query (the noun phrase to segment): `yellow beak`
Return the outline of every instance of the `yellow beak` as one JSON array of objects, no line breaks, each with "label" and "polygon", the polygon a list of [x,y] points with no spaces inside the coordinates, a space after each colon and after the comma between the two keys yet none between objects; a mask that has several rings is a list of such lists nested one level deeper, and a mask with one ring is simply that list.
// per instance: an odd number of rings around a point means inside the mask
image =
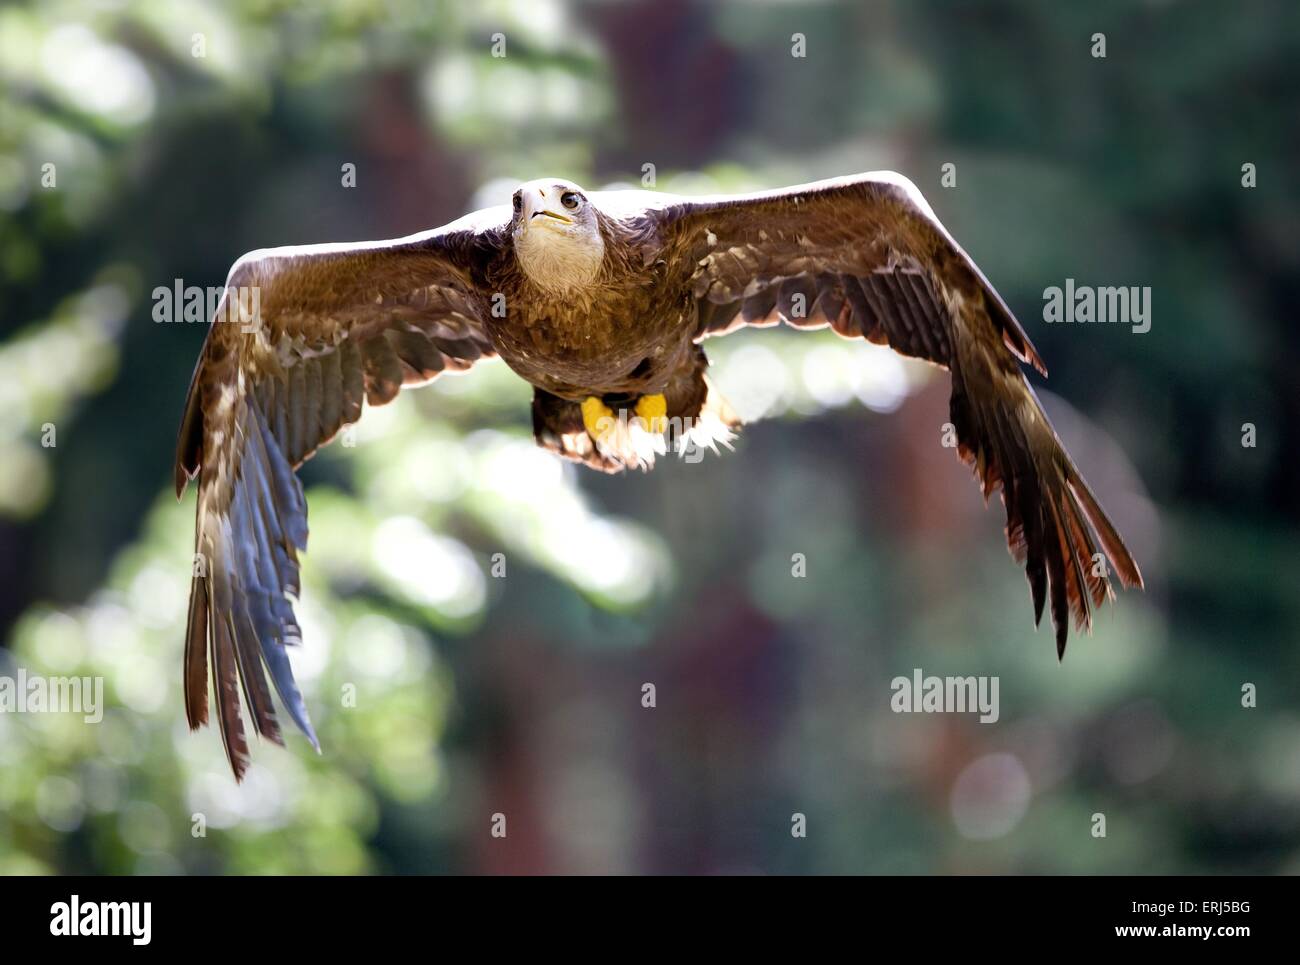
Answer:
[{"label": "yellow beak", "polygon": [[574,224],[572,219],[564,215],[545,208],[542,208],[531,213],[529,220],[529,224],[540,217],[544,217],[554,219],[566,224]]}]

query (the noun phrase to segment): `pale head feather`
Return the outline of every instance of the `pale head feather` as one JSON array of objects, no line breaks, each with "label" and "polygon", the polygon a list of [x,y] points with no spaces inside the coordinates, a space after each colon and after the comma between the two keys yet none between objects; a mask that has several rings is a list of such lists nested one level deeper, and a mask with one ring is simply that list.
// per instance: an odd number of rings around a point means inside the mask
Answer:
[{"label": "pale head feather", "polygon": [[598,276],[605,256],[605,244],[595,208],[581,187],[572,182],[561,179],[541,179],[523,184],[515,193],[511,229],[516,255],[523,273],[538,287],[561,294],[592,284]]}]

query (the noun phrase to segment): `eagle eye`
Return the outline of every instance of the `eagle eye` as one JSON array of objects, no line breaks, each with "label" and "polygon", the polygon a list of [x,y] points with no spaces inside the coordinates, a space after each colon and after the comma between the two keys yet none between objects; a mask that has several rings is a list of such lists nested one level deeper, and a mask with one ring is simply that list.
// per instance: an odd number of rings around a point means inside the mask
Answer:
[{"label": "eagle eye", "polygon": [[572,210],[576,210],[579,206],[581,199],[576,192],[569,191],[562,194],[561,201],[565,208]]}]

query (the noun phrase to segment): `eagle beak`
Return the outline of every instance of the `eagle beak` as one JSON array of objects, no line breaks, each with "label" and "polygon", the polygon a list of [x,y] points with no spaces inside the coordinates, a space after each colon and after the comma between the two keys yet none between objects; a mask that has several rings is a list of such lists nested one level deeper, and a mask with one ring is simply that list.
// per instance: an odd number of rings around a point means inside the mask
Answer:
[{"label": "eagle beak", "polygon": [[571,218],[548,209],[542,209],[533,212],[530,216],[530,223],[540,217],[545,217],[557,220],[566,224],[574,224]]},{"label": "eagle beak", "polygon": [[[527,192],[526,203],[526,224],[530,226],[534,223],[556,227],[555,222],[566,225],[574,225],[574,220],[561,211],[550,207],[546,194],[539,191]],[[553,199],[558,203],[558,197]]]}]

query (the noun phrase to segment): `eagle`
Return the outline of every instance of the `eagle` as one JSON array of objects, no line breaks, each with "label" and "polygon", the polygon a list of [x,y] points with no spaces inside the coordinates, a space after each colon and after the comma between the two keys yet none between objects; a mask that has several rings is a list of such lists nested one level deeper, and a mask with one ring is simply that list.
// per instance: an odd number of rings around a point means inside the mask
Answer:
[{"label": "eagle", "polygon": [[1058,656],[1063,656],[1070,622],[1090,630],[1093,608],[1114,597],[1107,561],[1125,587],[1143,586],[1138,566],[1059,439],[1021,368],[1027,364],[1046,376],[1043,360],[1007,305],[938,219],[913,182],[893,172],[874,172],[756,193],[693,198],[637,189],[588,192],[569,180],[547,178],[520,184],[511,203],[478,211],[440,228],[389,241],[273,248],[244,254],[232,267],[191,380],[174,464],[177,497],[198,476],[194,567],[184,653],[184,706],[192,730],[208,723],[209,671],[225,753],[238,781],[250,763],[240,695],[258,735],[284,745],[267,677],[296,726],[320,749],[285,649],[303,638],[292,605],[300,593],[299,556],[307,542],[307,506],[295,469],[370,406],[387,404],[401,391],[497,356],[534,387],[531,421],[538,446],[606,473],[652,465],[656,453],[729,443],[739,421],[706,376],[705,339],[745,328],[784,324],[870,341],[948,370],[951,381],[950,416],[959,455],[973,470],[986,498],[1001,490],[1009,549],[1027,573],[1037,626],[1049,598]]}]

